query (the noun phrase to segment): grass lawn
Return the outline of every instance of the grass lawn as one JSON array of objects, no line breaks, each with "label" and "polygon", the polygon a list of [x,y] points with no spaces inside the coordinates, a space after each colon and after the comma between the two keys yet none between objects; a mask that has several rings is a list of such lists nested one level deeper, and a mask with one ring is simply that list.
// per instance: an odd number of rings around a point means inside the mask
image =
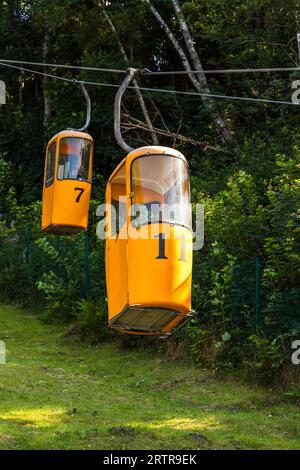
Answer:
[{"label": "grass lawn", "polygon": [[0,305],[0,340],[5,341],[7,350],[7,364],[0,366],[0,449],[197,449],[300,449],[300,431],[299,408],[295,405],[283,403],[271,390],[249,385],[231,377],[219,379],[210,372],[188,363],[175,363],[154,353],[123,351],[115,342],[93,347],[61,339],[65,329],[61,326],[42,324],[36,317],[14,307]]}]

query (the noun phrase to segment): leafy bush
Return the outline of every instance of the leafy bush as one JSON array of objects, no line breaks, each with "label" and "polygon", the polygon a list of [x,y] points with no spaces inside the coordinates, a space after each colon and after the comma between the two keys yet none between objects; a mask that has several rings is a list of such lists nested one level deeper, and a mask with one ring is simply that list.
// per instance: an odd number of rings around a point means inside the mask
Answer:
[{"label": "leafy bush", "polygon": [[97,343],[102,342],[108,337],[107,328],[107,309],[106,304],[102,305],[97,305],[94,301],[81,300],[77,302],[77,308],[75,316],[76,318],[76,324],[79,328],[79,332],[80,336],[88,341],[93,344]]},{"label": "leafy bush", "polygon": [[[198,201],[205,204],[205,225],[206,243],[201,251],[195,253],[193,283],[193,295],[194,307],[199,313],[198,318],[190,326],[191,352],[196,360],[216,366],[226,366],[243,367],[268,381],[277,369],[278,372],[286,359],[283,337],[299,327],[300,321],[296,313],[300,302],[299,273],[300,250],[299,243],[299,186],[297,177],[295,160],[278,155],[275,162],[274,177],[266,181],[259,188],[251,174],[244,171],[238,171],[228,178],[224,188],[212,195],[205,196],[202,192],[195,196]],[[261,320],[260,325],[255,325],[255,297],[256,285],[255,260],[258,255],[262,264],[261,282],[260,314]]]}]

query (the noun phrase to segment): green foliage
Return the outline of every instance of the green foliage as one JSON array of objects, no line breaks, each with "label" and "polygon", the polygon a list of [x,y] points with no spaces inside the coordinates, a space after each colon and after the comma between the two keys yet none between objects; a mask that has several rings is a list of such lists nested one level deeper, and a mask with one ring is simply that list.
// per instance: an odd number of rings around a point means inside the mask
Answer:
[{"label": "green foliage", "polygon": [[[249,173],[240,170],[228,178],[224,188],[212,195],[206,196],[201,192],[197,197],[200,203],[205,203],[205,225],[206,243],[202,251],[195,254],[193,297],[199,313],[197,321],[190,326],[191,350],[196,359],[216,365],[231,365],[249,368],[251,364],[255,371],[267,380],[274,373],[274,369],[280,369],[285,356],[283,344],[277,341],[277,336],[299,327],[299,318],[296,314],[300,300],[299,281],[299,185],[297,181],[297,160],[277,154],[272,176],[257,183]],[[259,328],[267,337],[260,338],[252,335],[255,330],[255,255],[260,257],[262,265],[261,296],[261,311],[262,323]],[[224,341],[224,336],[228,330],[230,336],[228,343]]]},{"label": "green foliage", "polygon": [[46,304],[44,315],[43,317],[45,321],[50,322],[56,320],[69,320],[73,318],[75,314],[75,307],[74,300],[76,297],[76,287],[70,282],[67,289],[66,289],[61,279],[58,278],[52,271],[43,274],[36,287],[45,294]]},{"label": "green foliage", "polygon": [[106,305],[98,305],[92,301],[82,300],[77,302],[76,323],[80,330],[80,336],[84,339],[88,340],[91,344],[102,342],[107,339],[107,324]]},{"label": "green foliage", "polygon": [[[105,285],[103,259],[103,245],[96,237],[95,228],[96,218],[88,239],[89,245],[89,254],[86,255],[85,234],[80,234],[74,237],[60,237],[42,234],[40,228],[40,203],[36,203],[26,207],[18,206],[17,201],[13,207],[14,221],[13,227],[8,229],[3,225],[0,237],[0,253],[2,261],[2,269],[0,277],[0,295],[2,300],[11,300],[27,305],[38,303],[44,307],[44,317],[46,321],[63,320],[74,320],[77,310],[77,301],[88,296],[98,305],[104,296]],[[91,201],[91,206],[95,205],[95,201]],[[28,219],[32,221],[28,225]]]},{"label": "green foliage", "polygon": [[247,356],[243,360],[243,365],[253,374],[257,376],[264,381],[271,382],[274,377],[274,372],[281,367],[285,359],[280,348],[280,344],[274,339],[272,341],[266,338],[259,337],[255,335],[251,335],[248,339],[247,343],[248,347]]}]

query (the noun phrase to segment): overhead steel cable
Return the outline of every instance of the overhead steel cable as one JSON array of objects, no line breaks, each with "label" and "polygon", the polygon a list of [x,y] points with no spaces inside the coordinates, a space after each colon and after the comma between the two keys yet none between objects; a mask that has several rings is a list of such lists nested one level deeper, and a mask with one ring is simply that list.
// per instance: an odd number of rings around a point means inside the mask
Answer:
[{"label": "overhead steel cable", "polygon": [[[296,67],[275,67],[253,68],[245,68],[223,69],[215,69],[193,70],[188,72],[184,70],[174,71],[171,70],[167,71],[153,71],[146,69],[141,74],[149,76],[162,75],[179,75],[191,73],[218,74],[258,73],[287,72],[293,72],[300,71],[300,67],[294,66]],[[36,62],[18,60],[0,59],[0,62],[11,64],[19,64],[55,68],[60,68],[78,70],[82,70],[99,72],[110,73],[117,73],[121,74],[126,73],[126,70],[105,68],[86,66],[77,66],[65,64],[59,64]]]},{"label": "overhead steel cable", "polygon": [[[138,87],[143,91],[162,93],[174,94],[190,96],[203,96],[218,99],[252,102],[268,104],[287,105],[298,106],[299,104],[294,102],[281,100],[276,100],[264,98],[259,98],[245,97],[224,95],[213,93],[207,93],[191,92],[176,90],[162,89],[158,88],[142,87]],[[118,84],[105,83],[99,82],[95,82],[83,80],[79,80],[72,78],[62,77],[42,72],[29,69],[0,62],[0,66],[7,67],[24,71],[35,74],[52,78],[72,83],[83,83],[87,85],[97,86],[104,87],[110,87],[119,88]],[[134,86],[129,86],[128,89],[134,89]]]},{"label": "overhead steel cable", "polygon": [[[298,106],[298,103],[294,103],[290,101],[278,100],[259,98],[243,97],[226,95],[222,95],[210,93],[187,92],[183,91],[175,90],[157,89],[152,88],[140,87],[141,90],[148,91],[153,91],[161,93],[170,93],[183,95],[200,96],[216,98],[216,99],[235,100],[253,102],[258,102],[268,104],[275,104],[294,105]],[[134,87],[129,87],[132,88]]]},{"label": "overhead steel cable", "polygon": [[48,77],[51,78],[69,82],[73,82],[77,80],[65,77],[62,77],[47,73],[33,70],[27,68],[16,66],[2,62],[0,60],[0,66],[7,67],[14,69],[20,70],[20,71],[24,72],[24,71],[35,74]]},{"label": "overhead steel cable", "polygon": [[196,74],[202,73],[205,74],[227,74],[250,73],[256,73],[263,72],[261,73],[284,72],[293,72],[297,71],[300,72],[300,67],[272,67],[268,68],[261,68],[229,69],[211,69],[184,71],[186,70],[174,71],[142,71],[143,75],[151,76],[160,75],[180,75],[193,73]]},{"label": "overhead steel cable", "polygon": [[33,62],[16,60],[12,60],[0,59],[0,63],[1,62],[9,64],[18,64],[31,65],[44,67],[57,68],[71,69],[76,70],[83,70],[90,71],[118,73],[126,73],[126,70],[114,69],[85,66],[76,66],[64,64],[57,64],[45,63]]}]

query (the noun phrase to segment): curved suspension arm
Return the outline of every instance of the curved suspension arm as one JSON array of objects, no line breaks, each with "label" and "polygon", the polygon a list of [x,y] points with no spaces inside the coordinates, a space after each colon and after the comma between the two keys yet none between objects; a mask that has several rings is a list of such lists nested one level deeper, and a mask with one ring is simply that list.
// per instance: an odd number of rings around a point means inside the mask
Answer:
[{"label": "curved suspension arm", "polygon": [[122,97],[126,89],[136,73],[136,69],[132,68],[128,68],[127,74],[118,91],[115,98],[114,109],[114,132],[116,140],[119,146],[128,153],[134,149],[128,145],[124,140],[121,133],[120,123],[121,115],[121,103]]},{"label": "curved suspension arm", "polygon": [[82,128],[78,129],[75,130],[77,131],[82,132],[87,130],[90,123],[91,113],[91,101],[85,86],[83,82],[79,82],[81,87],[81,89],[85,97],[87,106],[86,111],[86,120],[85,124]]}]

